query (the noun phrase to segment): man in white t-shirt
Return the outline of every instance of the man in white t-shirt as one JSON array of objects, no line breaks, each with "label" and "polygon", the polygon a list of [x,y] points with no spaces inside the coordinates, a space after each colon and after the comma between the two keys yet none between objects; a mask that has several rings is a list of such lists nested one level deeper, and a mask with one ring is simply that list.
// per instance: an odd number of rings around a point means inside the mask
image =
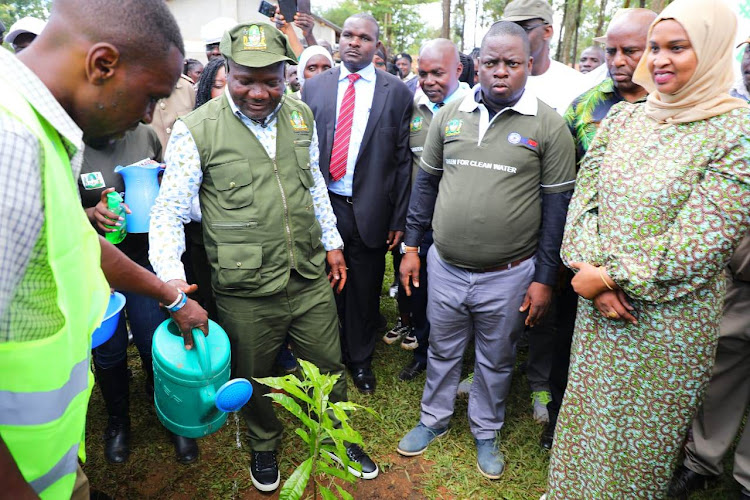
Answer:
[{"label": "man in white t-shirt", "polygon": [[572,68],[550,58],[550,44],[553,34],[553,10],[547,0],[514,0],[505,7],[502,20],[516,23],[526,31],[530,41],[533,60],[532,73],[528,78],[526,88],[531,90],[540,99],[562,115],[574,98],[590,88],[587,79],[580,73]]}]

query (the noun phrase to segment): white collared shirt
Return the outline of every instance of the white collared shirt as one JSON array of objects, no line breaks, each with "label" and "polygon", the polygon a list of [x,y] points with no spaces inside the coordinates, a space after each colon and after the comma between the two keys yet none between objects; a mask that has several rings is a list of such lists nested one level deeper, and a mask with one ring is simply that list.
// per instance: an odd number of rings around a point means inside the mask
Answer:
[{"label": "white collared shirt", "polygon": [[534,91],[526,87],[519,101],[514,105],[498,111],[492,119],[489,118],[489,112],[483,103],[476,101],[475,96],[477,92],[481,92],[481,86],[477,83],[470,93],[465,96],[458,109],[461,111],[470,113],[475,111],[478,107],[480,113],[478,141],[478,145],[480,144],[491,123],[507,110],[513,110],[521,114],[532,116],[536,116],[538,111],[538,101]]},{"label": "white collared shirt", "polygon": [[[434,116],[442,107],[437,105],[440,103],[432,103],[426,95],[421,88],[417,90],[416,98],[418,106],[424,106],[431,111]],[[466,82],[459,82],[458,86],[443,102],[444,105],[461,98],[472,89]]]},{"label": "white collared shirt", "polygon": [[[355,101],[345,176],[340,179],[329,184],[328,189],[333,192],[342,196],[352,196],[354,170],[369,117],[375,92],[376,74],[374,65],[370,64],[356,73],[361,76],[355,83]],[[343,97],[350,83],[348,76],[351,72],[342,64],[340,68],[340,77],[338,81],[336,114],[337,123]]]}]

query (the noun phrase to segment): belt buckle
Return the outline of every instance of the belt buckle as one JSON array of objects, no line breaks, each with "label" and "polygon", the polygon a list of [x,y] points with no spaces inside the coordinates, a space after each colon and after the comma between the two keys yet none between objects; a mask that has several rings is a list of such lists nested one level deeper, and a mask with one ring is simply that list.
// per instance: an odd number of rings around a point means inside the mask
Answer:
[{"label": "belt buckle", "polygon": [[353,205],[352,197],[350,196],[346,196],[345,199],[348,204]]}]

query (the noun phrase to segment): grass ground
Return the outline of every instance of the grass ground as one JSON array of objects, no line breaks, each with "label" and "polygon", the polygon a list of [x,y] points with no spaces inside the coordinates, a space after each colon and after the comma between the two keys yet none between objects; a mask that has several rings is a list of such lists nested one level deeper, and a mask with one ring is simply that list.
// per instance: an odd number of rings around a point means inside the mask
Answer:
[{"label": "grass ground", "polygon": [[[419,420],[419,406],[425,375],[410,382],[401,382],[397,377],[400,370],[410,359],[411,354],[394,345],[378,342],[373,367],[379,383],[374,396],[361,395],[349,384],[349,396],[352,401],[371,407],[381,415],[379,419],[362,412],[354,416],[353,422],[363,436],[368,451],[381,467],[381,475],[374,481],[359,481],[352,493],[356,499],[537,499],[544,493],[549,454],[539,448],[538,440],[542,427],[531,418],[530,392],[520,367],[526,353],[520,353],[507,406],[506,422],[501,433],[502,449],[506,457],[506,469],[501,480],[491,481],[483,478],[476,469],[475,450],[466,415],[467,399],[458,398],[450,432],[432,445],[420,458],[406,459],[394,452],[398,441]],[[197,463],[183,467],[175,462],[171,445],[143,391],[143,377],[137,355],[133,349],[130,356],[134,379],[131,385],[132,453],[128,463],[114,467],[103,459],[101,436],[106,425],[106,414],[99,390],[95,389],[90,405],[87,441],[88,460],[84,468],[94,488],[118,499],[156,498],[199,499],[272,499],[278,496],[261,494],[252,486],[248,469],[250,451],[244,441],[244,424],[234,415],[230,415],[225,426],[220,431],[200,440],[201,458]],[[296,422],[279,411],[286,428],[280,462],[282,482],[303,459],[302,442],[293,432]],[[716,488],[690,497],[699,500],[734,498],[738,493],[730,472],[726,472]],[[383,295],[381,309],[391,327],[395,322],[397,314],[395,301]],[[389,256],[383,292],[391,282],[392,270]],[[464,370],[473,362],[473,356],[467,353]]]}]

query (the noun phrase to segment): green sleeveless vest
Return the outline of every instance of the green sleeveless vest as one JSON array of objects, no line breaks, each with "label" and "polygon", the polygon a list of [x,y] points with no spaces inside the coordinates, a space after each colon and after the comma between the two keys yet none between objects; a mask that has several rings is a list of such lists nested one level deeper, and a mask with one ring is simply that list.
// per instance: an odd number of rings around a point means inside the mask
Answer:
[{"label": "green sleeveless vest", "polygon": [[291,268],[307,279],[315,279],[324,272],[325,252],[321,242],[322,232],[316,219],[310,189],[314,184],[310,166],[309,149],[313,132],[314,120],[311,110],[301,101],[286,98],[277,115],[276,159],[271,159],[255,136],[233,112],[225,94],[182,118],[194,139],[200,155],[203,179],[199,194],[203,221],[204,242],[208,259],[212,267],[212,283],[216,293],[233,296],[254,297],[270,295],[280,291],[287,285]]},{"label": "green sleeveless vest", "polygon": [[41,167],[45,213],[43,234],[46,239],[48,262],[54,276],[57,289],[57,306],[65,321],[64,326],[52,336],[34,341],[0,343],[0,433],[24,477],[42,499],[69,499],[74,485],[78,458],[85,460],[84,440],[87,406],[93,382],[89,358],[92,333],[104,315],[109,294],[109,287],[100,268],[100,246],[98,237],[82,210],[66,152],[57,131],[26,102],[25,98],[0,78],[0,111],[24,123],[39,139],[44,151],[44,163]]}]

